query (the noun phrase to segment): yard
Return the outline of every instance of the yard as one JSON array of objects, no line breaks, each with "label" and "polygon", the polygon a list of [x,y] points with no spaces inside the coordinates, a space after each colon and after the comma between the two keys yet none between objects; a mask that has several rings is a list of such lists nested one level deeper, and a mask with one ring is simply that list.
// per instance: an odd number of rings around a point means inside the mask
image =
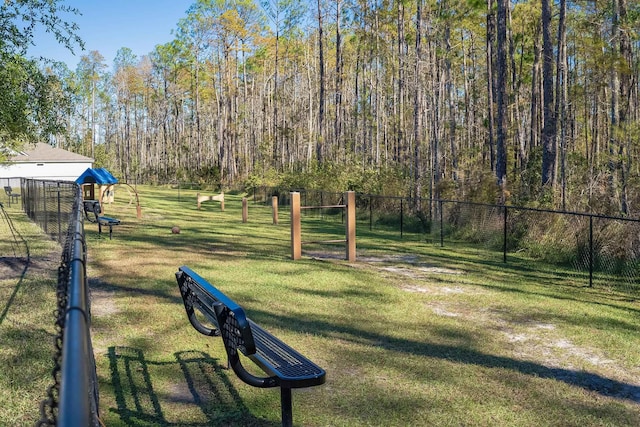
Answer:
[{"label": "yard", "polygon": [[[206,425],[275,426],[280,424],[279,390],[254,388],[242,383],[227,367],[221,340],[200,335],[188,323],[174,275],[180,265],[187,265],[242,305],[251,318],[328,371],[326,385],[293,391],[293,419],[297,426],[396,426],[419,425],[448,426],[631,426],[640,425],[640,303],[632,296],[585,286],[561,271],[550,273],[525,260],[510,259],[509,265],[482,259],[476,249],[443,247],[358,226],[358,262],[344,262],[344,245],[317,245],[303,248],[303,260],[291,261],[289,211],[281,208],[279,225],[272,225],[271,209],[250,204],[248,223],[241,223],[241,196],[225,194],[225,212],[217,202],[204,202],[200,211],[196,207],[196,191],[140,186],[141,220],[123,192],[116,192],[116,203],[105,206],[107,215],[123,220],[114,230],[113,239],[98,235],[96,224],[85,223],[92,311],[92,337],[99,379],[101,421],[107,426],[202,426]],[[341,238],[342,224],[303,214],[303,242]],[[3,301],[15,293],[13,307],[0,326],[3,336],[21,324],[10,322],[18,300],[28,305],[31,288],[7,285]],[[0,401],[28,414],[20,419],[38,419],[37,403],[11,392]],[[51,335],[53,316],[36,321],[45,332],[27,337],[47,345],[40,335]],[[1,362],[16,361],[16,350],[4,348]],[[0,425],[13,425],[11,415],[0,411]],[[19,375],[13,381],[29,389],[29,377]],[[39,381],[36,391],[44,398],[46,390]],[[181,227],[179,235],[170,233],[173,226]]]}]

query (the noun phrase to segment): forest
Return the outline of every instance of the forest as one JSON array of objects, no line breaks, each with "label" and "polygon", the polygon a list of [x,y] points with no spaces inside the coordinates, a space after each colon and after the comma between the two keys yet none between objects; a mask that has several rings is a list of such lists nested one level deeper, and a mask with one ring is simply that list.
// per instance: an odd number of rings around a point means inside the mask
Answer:
[{"label": "forest", "polygon": [[[97,166],[107,167],[125,182],[164,183],[179,180],[205,183],[224,188],[263,185],[342,191],[348,189],[373,194],[479,201],[637,217],[640,212],[640,80],[640,3],[635,0],[261,0],[196,0],[176,23],[173,40],[138,58],[125,46],[108,65],[99,51],[85,51],[75,71],[60,63],[36,62],[47,87],[45,99],[49,102],[33,120],[40,131],[26,136],[44,138],[54,145],[95,158]],[[25,141],[25,136],[0,124],[0,137]],[[18,53],[11,57],[27,61]]]}]

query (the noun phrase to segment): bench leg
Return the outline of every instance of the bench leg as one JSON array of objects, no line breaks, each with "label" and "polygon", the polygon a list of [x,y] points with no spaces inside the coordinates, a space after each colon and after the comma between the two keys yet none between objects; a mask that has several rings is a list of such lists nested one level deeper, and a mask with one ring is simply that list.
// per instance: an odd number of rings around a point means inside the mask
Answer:
[{"label": "bench leg", "polygon": [[281,407],[282,427],[293,427],[292,412],[292,393],[290,388],[281,387]]}]

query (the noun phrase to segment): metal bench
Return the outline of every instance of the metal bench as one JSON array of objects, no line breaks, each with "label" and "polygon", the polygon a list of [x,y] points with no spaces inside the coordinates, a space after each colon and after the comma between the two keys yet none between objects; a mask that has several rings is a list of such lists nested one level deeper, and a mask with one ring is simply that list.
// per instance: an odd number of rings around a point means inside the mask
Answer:
[{"label": "metal bench", "polygon": [[12,202],[19,202],[21,195],[18,193],[14,193],[11,186],[4,186],[4,190],[6,194],[9,198],[9,205],[10,207]]},{"label": "metal bench", "polygon": [[102,233],[102,226],[109,226],[109,238],[112,239],[112,234],[113,226],[118,225],[122,222],[117,219],[99,215],[102,213],[100,202],[96,200],[85,200],[83,203],[85,218],[90,222],[98,224],[99,235]]},{"label": "metal bench", "polygon": [[[228,364],[242,381],[252,386],[263,388],[280,386],[281,391],[282,426],[293,426],[291,389],[315,386],[325,383],[326,372],[314,363],[246,317],[244,310],[236,303],[188,267],[182,265],[176,274],[178,284],[188,318],[192,326],[200,333],[207,336],[221,336],[228,356]],[[250,374],[242,365],[238,351],[262,369],[269,376],[259,377]],[[195,308],[215,327],[211,328],[204,325],[197,319]]]}]

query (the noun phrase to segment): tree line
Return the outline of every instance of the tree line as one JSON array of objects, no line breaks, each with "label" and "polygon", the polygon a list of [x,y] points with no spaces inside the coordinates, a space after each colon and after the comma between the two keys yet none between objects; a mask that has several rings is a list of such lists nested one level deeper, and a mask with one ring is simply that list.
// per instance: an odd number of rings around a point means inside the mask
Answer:
[{"label": "tree line", "polygon": [[165,182],[178,179],[214,182],[227,188],[242,183],[301,186],[340,186],[366,192],[524,204],[629,216],[638,212],[640,165],[639,88],[640,4],[631,0],[262,0],[196,0],[177,23],[173,40],[138,58],[124,46],[110,65],[96,50],[83,56],[75,71],[60,65],[46,67],[70,102],[56,112],[60,131],[50,133],[53,144],[91,156],[128,182]]}]

